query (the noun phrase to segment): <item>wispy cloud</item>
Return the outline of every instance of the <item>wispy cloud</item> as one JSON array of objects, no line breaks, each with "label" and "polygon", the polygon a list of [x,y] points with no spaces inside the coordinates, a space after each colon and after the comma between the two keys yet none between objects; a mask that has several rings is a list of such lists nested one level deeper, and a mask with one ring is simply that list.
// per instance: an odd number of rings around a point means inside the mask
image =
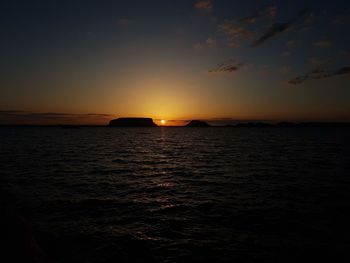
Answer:
[{"label": "wispy cloud", "polygon": [[308,62],[311,66],[319,68],[320,67],[333,63],[335,61],[332,59],[325,59],[314,57],[308,59]]},{"label": "wispy cloud", "polygon": [[210,37],[205,40],[205,41],[201,43],[197,43],[193,46],[195,50],[200,51],[205,49],[206,48],[212,48],[216,46],[217,44],[217,40],[212,37]]},{"label": "wispy cloud", "polygon": [[106,114],[93,113],[81,114],[77,114],[54,112],[32,112],[28,111],[6,110],[2,110],[0,113],[0,124],[36,124],[45,125],[76,124],[106,124],[111,119],[115,117],[114,115]]},{"label": "wispy cloud", "polygon": [[268,7],[254,12],[242,18],[235,20],[225,20],[218,25],[218,31],[224,33],[228,39],[228,46],[232,48],[236,48],[240,47],[242,42],[247,41],[251,41],[254,36],[252,28],[249,24],[254,24],[257,22],[266,18],[272,19],[276,16],[277,8],[276,6],[268,6]]},{"label": "wispy cloud", "polygon": [[201,11],[206,12],[211,12],[213,8],[213,0],[199,0],[194,4],[195,8]]},{"label": "wispy cloud", "polygon": [[247,16],[240,19],[239,22],[243,23],[247,23],[251,24],[255,23],[260,16],[260,13],[258,12],[254,12],[256,13],[252,13],[252,14]]},{"label": "wispy cloud", "polygon": [[294,85],[301,84],[308,80],[317,79],[323,79],[332,77],[337,76],[346,75],[350,74],[350,67],[342,67],[332,71],[327,70],[319,69],[314,70],[304,75],[299,76],[292,79],[288,81],[288,83]]},{"label": "wispy cloud", "polygon": [[334,72],[334,75],[343,75],[350,74],[350,66],[348,67],[344,67],[340,68]]},{"label": "wispy cloud", "polygon": [[26,111],[12,110],[0,110],[0,114],[10,114],[8,115],[13,114],[20,114],[27,113]]},{"label": "wispy cloud", "polygon": [[251,39],[253,35],[251,31],[248,30],[241,25],[233,21],[229,21],[227,20],[218,26],[218,30],[226,35],[228,39],[229,43],[228,45],[233,48],[240,47],[240,42],[242,41]]},{"label": "wispy cloud", "polygon": [[291,29],[293,25],[299,21],[300,19],[305,17],[309,15],[310,14],[310,10],[309,9],[305,9],[300,12],[294,17],[290,19],[286,22],[281,23],[279,22],[275,23],[264,33],[257,39],[253,42],[252,47],[257,47],[259,46],[269,39],[274,37]]},{"label": "wispy cloud", "polygon": [[256,47],[259,46],[269,39],[273,37],[290,29],[294,22],[288,22],[284,23],[276,23],[270,27],[267,31],[252,44],[252,47]]},{"label": "wispy cloud", "polygon": [[217,65],[218,66],[213,69],[209,70],[209,73],[232,73],[238,71],[243,65],[244,67],[244,63],[236,60],[234,60],[233,59]]},{"label": "wispy cloud", "polygon": [[269,18],[275,18],[277,11],[277,7],[275,6],[269,6],[261,10],[257,11],[254,12],[249,15],[238,20],[238,22],[243,23],[253,24],[254,23],[259,19],[268,17]]}]

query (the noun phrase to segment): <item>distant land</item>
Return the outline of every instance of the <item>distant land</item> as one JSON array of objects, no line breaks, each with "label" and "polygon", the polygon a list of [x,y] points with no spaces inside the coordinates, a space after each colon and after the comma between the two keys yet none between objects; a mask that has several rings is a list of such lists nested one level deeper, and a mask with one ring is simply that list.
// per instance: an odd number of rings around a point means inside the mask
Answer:
[{"label": "distant land", "polygon": [[193,120],[189,122],[185,127],[209,127],[212,126],[207,123],[203,121],[197,120]]},{"label": "distant land", "polygon": [[110,122],[108,126],[113,127],[157,127],[158,125],[154,123],[152,118],[142,118],[136,117],[138,118],[120,118],[112,120]]},{"label": "distant land", "polygon": [[238,123],[234,125],[225,125],[225,127],[350,127],[350,122],[280,122],[276,123],[256,122],[241,122],[243,123]]},{"label": "distant land", "polygon": [[110,121],[108,125],[83,125],[79,124],[75,125],[67,125],[63,124],[59,125],[49,125],[13,124],[15,125],[7,124],[0,124],[0,127],[59,127],[67,129],[71,129],[87,127],[155,127],[178,128],[196,127],[201,128],[201,127],[222,128],[277,128],[292,127],[290,128],[315,127],[321,128],[324,127],[350,127],[350,122],[277,122],[279,123],[271,122],[239,122],[235,124],[211,125],[205,121],[199,120],[195,120],[189,121],[186,125],[182,126],[167,126],[165,125],[159,126],[154,122],[152,118],[119,118]]}]

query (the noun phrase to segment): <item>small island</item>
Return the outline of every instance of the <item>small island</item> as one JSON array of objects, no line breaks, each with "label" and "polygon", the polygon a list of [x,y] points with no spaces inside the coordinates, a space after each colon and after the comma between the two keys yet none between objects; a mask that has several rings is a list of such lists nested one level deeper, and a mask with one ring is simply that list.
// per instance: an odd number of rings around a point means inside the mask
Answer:
[{"label": "small island", "polygon": [[193,120],[189,122],[185,127],[209,127],[212,126],[207,123],[203,121],[197,120]]},{"label": "small island", "polygon": [[108,126],[111,127],[158,127],[158,125],[154,123],[152,118],[143,118],[135,117],[133,118],[120,118],[112,120],[110,122]]}]

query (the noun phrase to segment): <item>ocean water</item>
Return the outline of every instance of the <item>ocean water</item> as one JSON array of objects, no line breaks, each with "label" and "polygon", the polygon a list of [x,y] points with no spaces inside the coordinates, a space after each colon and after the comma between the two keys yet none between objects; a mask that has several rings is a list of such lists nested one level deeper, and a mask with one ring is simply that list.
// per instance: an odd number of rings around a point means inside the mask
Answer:
[{"label": "ocean water", "polygon": [[345,260],[350,247],[350,129],[346,128],[84,128],[78,129],[19,127],[2,127],[0,131],[1,189],[11,194],[10,201],[30,223],[35,238],[51,262],[294,262],[301,259],[311,260],[330,259]]}]

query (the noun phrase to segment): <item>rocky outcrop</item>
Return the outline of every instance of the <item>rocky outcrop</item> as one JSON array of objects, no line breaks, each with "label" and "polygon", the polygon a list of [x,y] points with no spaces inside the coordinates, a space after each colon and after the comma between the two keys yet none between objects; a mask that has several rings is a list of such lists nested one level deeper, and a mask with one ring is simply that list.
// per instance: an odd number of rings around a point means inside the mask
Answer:
[{"label": "rocky outcrop", "polygon": [[157,125],[153,122],[152,118],[120,118],[112,120],[111,120],[109,124],[110,127],[157,127]]},{"label": "rocky outcrop", "polygon": [[209,127],[212,126],[207,123],[203,121],[197,120],[193,120],[189,122],[186,126],[187,127]]}]

